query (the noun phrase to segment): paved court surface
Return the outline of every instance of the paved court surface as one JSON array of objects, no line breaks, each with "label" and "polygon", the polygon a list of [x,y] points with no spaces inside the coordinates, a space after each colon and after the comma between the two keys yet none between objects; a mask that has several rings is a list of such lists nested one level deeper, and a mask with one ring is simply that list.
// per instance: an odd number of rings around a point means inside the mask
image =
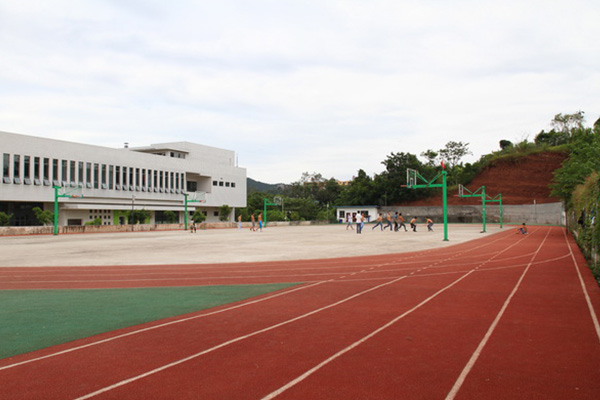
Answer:
[{"label": "paved court surface", "polygon": [[[395,232],[374,230],[368,224],[360,236],[342,225],[270,227],[260,232],[252,232],[247,229],[227,229],[199,230],[194,234],[184,231],[87,234],[0,237],[0,267],[57,266],[184,264],[243,262],[332,258],[397,253],[447,246],[483,237],[500,231],[499,225],[487,225],[487,233],[481,233],[481,224],[449,224],[449,241],[443,241],[443,226],[435,225],[435,232],[427,232],[425,225],[420,225],[417,232]],[[516,229],[506,225],[503,231]]]}]

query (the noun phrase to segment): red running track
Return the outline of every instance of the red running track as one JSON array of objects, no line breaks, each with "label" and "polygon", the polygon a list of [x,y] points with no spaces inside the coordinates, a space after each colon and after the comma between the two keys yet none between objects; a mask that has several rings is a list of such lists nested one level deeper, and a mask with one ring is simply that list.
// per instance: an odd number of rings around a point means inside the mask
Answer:
[{"label": "red running track", "polygon": [[307,282],[306,284],[238,303],[116,331],[6,359],[0,360],[0,399],[147,399],[151,398],[208,399],[600,399],[600,330],[598,319],[600,291],[575,244],[559,227],[532,227],[529,235],[515,235],[513,230],[447,248],[412,253],[330,260],[197,266],[144,266],[87,268],[14,268],[1,270],[0,288],[89,288],[289,282]]}]

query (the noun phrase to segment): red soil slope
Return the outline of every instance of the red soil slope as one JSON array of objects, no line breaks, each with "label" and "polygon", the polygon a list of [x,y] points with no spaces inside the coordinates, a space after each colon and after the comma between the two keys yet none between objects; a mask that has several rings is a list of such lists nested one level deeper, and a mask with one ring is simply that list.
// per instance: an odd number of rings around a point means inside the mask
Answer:
[{"label": "red soil slope", "polygon": [[[466,187],[473,192],[485,185],[486,195],[494,197],[502,193],[502,204],[521,204],[558,202],[562,199],[550,195],[550,190],[548,186],[552,181],[554,171],[561,166],[567,155],[559,152],[548,152],[529,155],[518,159],[501,160],[487,167]],[[459,198],[457,191],[449,191],[448,196],[448,204],[458,205],[481,204],[481,198]],[[402,204],[415,206],[438,205],[442,203],[441,195],[441,194],[428,199]]]}]

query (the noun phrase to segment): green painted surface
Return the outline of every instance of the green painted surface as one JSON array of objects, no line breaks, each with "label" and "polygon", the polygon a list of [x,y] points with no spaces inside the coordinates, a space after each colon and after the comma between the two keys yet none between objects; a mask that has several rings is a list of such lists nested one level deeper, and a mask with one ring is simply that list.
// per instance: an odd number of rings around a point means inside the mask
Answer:
[{"label": "green painted surface", "polygon": [[118,289],[68,290],[18,290],[0,291],[0,359],[122,328],[205,309],[253,297],[295,285],[289,284],[181,287]]}]

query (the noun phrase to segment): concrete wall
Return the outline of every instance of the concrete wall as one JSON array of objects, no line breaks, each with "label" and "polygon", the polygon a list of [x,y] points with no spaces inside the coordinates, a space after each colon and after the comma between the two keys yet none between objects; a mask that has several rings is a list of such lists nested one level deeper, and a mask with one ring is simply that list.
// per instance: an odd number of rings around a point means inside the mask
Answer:
[{"label": "concrete wall", "polygon": [[[530,225],[542,224],[566,226],[566,216],[563,203],[546,203],[544,204],[510,205],[503,205],[503,222],[510,224],[519,224],[524,222]],[[423,218],[428,216],[438,223],[443,222],[443,210],[441,205],[439,206],[405,207],[381,207],[380,210],[383,214],[389,211],[393,213],[397,211],[402,213],[405,218],[416,216]],[[475,223],[482,222],[482,206],[466,205],[463,206],[451,205],[448,208],[448,219],[450,223]],[[498,204],[486,204],[486,222],[491,223],[498,223],[500,220]]]}]

